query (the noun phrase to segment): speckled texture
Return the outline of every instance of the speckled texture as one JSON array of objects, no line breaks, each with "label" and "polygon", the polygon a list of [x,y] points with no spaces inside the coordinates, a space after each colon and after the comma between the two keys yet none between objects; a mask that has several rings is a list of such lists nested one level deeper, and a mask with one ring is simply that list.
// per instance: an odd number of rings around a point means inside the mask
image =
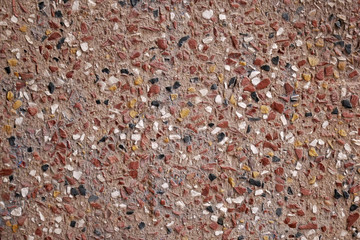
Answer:
[{"label": "speckled texture", "polygon": [[273,239],[359,239],[359,148],[360,144],[359,103],[359,1],[249,1],[245,0],[215,1],[137,1],[74,0],[38,1],[2,0],[0,5],[1,125],[0,174],[1,178],[0,219],[1,239]]}]

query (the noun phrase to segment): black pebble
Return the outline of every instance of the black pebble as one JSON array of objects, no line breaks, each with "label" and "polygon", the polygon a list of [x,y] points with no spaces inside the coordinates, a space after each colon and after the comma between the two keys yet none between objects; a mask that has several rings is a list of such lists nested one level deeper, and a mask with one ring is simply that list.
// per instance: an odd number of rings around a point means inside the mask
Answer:
[{"label": "black pebble", "polygon": [[218,134],[217,137],[217,141],[220,142],[225,138],[225,133],[222,132]]},{"label": "black pebble", "polygon": [[74,198],[75,196],[79,195],[79,191],[75,188],[71,188],[70,192],[72,196],[73,194]]},{"label": "black pebble", "polygon": [[99,197],[95,195],[91,195],[88,200],[89,203],[97,201],[99,198]]},{"label": "black pebble", "polygon": [[305,117],[312,117],[312,113],[310,112],[306,112],[305,115]]},{"label": "black pebble", "polygon": [[159,10],[154,10],[153,13],[154,18],[157,18],[159,15]]},{"label": "black pebble", "polygon": [[151,105],[157,107],[161,106],[160,105],[159,101],[154,100],[154,101],[151,102]]},{"label": "black pebble", "polygon": [[208,125],[211,129],[214,125],[214,123],[209,123]]},{"label": "black pebble", "polygon": [[222,226],[223,226],[224,222],[223,218],[218,218],[217,223]]},{"label": "black pebble", "polygon": [[143,228],[145,228],[145,223],[144,222],[140,222],[138,226],[141,231]]},{"label": "black pebble", "polygon": [[336,41],[334,45],[336,46],[339,45],[340,47],[344,47],[345,45],[344,41],[338,41],[337,43]]},{"label": "black pebble", "polygon": [[265,71],[270,71],[270,66],[268,65],[264,65],[260,67],[262,68],[261,69]]},{"label": "black pebble", "polygon": [[276,35],[272,32],[271,32],[268,37],[270,39],[274,37]]},{"label": "black pebble", "polygon": [[12,137],[8,138],[8,143],[9,141],[10,146],[15,146],[15,137],[14,136],[10,136]]},{"label": "black pebble", "polygon": [[129,74],[129,73],[128,69],[122,69],[120,70],[121,74]]},{"label": "black pebble", "polygon": [[48,164],[45,164],[41,166],[42,171],[45,172],[48,170],[49,166]]},{"label": "black pebble", "polygon": [[33,150],[33,148],[32,147],[28,147],[27,150],[28,152],[32,152]]},{"label": "black pebble", "polygon": [[132,7],[135,7],[139,1],[140,0],[130,0],[130,3]]},{"label": "black pebble", "polygon": [[70,226],[74,228],[76,224],[76,221],[71,221]]},{"label": "black pebble", "polygon": [[232,77],[229,82],[228,86],[229,88],[234,87],[235,87],[235,86],[237,82],[237,77]]},{"label": "black pebble", "polygon": [[335,188],[334,193],[334,198],[337,199],[341,198],[341,195]]},{"label": "black pebble", "polygon": [[160,154],[158,157],[160,159],[162,159],[166,156],[164,154]]},{"label": "black pebble", "polygon": [[339,20],[335,22],[335,27],[337,28],[341,28],[341,21]]},{"label": "black pebble", "polygon": [[273,156],[272,158],[272,162],[280,162],[280,158],[276,156]]},{"label": "black pebble", "polygon": [[337,107],[336,107],[332,110],[331,114],[336,114],[336,116],[339,112]]},{"label": "black pebble", "polygon": [[51,81],[48,85],[48,89],[51,94],[54,93],[55,89],[55,86]]},{"label": "black pebble", "polygon": [[250,133],[251,129],[251,126],[249,124],[247,127],[246,133]]},{"label": "black pebble", "polygon": [[124,1],[120,1],[118,2],[121,7],[124,7],[126,4],[126,2]]},{"label": "black pebble", "polygon": [[132,210],[130,210],[126,212],[127,215],[131,215],[135,212]]},{"label": "black pebble", "polygon": [[182,85],[177,81],[176,81],[173,86],[173,89],[177,89]]},{"label": "black pebble", "polygon": [[251,179],[253,178],[249,179],[249,183],[252,185],[259,187],[261,187],[261,182],[259,180]]},{"label": "black pebble", "polygon": [[208,177],[210,181],[213,181],[218,177],[212,173],[210,173]]},{"label": "black pebble", "polygon": [[289,195],[293,195],[293,192],[291,187],[288,187],[287,192]]},{"label": "black pebble", "polygon": [[151,84],[154,84],[158,82],[160,80],[157,78],[153,78],[149,80]]},{"label": "black pebble", "polygon": [[83,185],[79,185],[78,189],[80,193],[80,195],[85,196],[86,194],[86,189]]},{"label": "black pebble", "polygon": [[277,208],[276,210],[276,214],[279,218],[282,214],[282,208]]},{"label": "black pebble", "polygon": [[212,90],[216,90],[217,89],[217,85],[216,84],[212,84],[210,89]]},{"label": "black pebble", "polygon": [[38,5],[40,12],[45,6],[44,2],[39,2]]},{"label": "black pebble", "polygon": [[245,239],[244,236],[242,236],[242,235],[238,237],[237,240],[244,240]]},{"label": "black pebble", "polygon": [[208,212],[213,213],[214,211],[212,207],[213,206],[207,206],[206,209]]},{"label": "black pebble", "polygon": [[109,103],[109,100],[105,100],[104,103],[106,105],[110,104]]},{"label": "black pebble", "polygon": [[97,105],[98,104],[101,104],[101,101],[100,100],[96,100]]},{"label": "black pebble", "polygon": [[351,54],[351,46],[352,48],[351,44],[346,44],[345,47],[345,51],[347,54]]},{"label": "black pebble", "polygon": [[11,176],[10,174],[9,179],[11,183],[14,179],[14,176],[12,175]]},{"label": "black pebble", "polygon": [[97,229],[95,229],[94,232],[95,235],[100,236],[101,234],[101,232]]},{"label": "black pebble", "polygon": [[184,143],[190,143],[192,139],[191,140],[191,136],[187,135],[186,136],[185,135],[183,139]]},{"label": "black pebble", "polygon": [[194,105],[189,101],[188,100],[187,104],[189,107],[193,107]]},{"label": "black pebble", "polygon": [[348,192],[343,190],[343,196],[345,199],[349,199],[350,196]]},{"label": "black pebble", "polygon": [[289,21],[289,14],[285,12],[282,14],[282,18],[286,21]]},{"label": "black pebble", "polygon": [[178,47],[182,47],[183,43],[187,41],[190,37],[189,35],[183,37],[179,40],[178,45]]},{"label": "black pebble", "polygon": [[357,205],[353,204],[350,206],[350,211],[354,211],[359,207]]},{"label": "black pebble", "polygon": [[105,142],[107,138],[105,135],[104,137],[103,137],[98,141],[101,142]]},{"label": "black pebble", "polygon": [[170,86],[164,88],[169,92],[172,92],[172,87]]},{"label": "black pebble", "polygon": [[62,12],[59,10],[57,11],[55,11],[55,17],[60,18],[64,17],[63,16]]},{"label": "black pebble", "polygon": [[61,49],[61,48],[65,41],[65,38],[61,38],[58,42],[56,46],[57,49]]},{"label": "black pebble", "polygon": [[5,67],[4,69],[8,75],[9,73],[10,75],[11,71],[10,67]]},{"label": "black pebble", "polygon": [[251,92],[251,98],[256,102],[260,101],[259,100],[259,99],[256,92]]},{"label": "black pebble", "polygon": [[131,123],[129,123],[129,127],[130,129],[134,129],[135,128],[135,124]]},{"label": "black pebble", "polygon": [[352,106],[349,100],[346,99],[341,101],[343,107],[348,108],[352,108]]},{"label": "black pebble", "polygon": [[271,61],[274,65],[278,65],[279,61],[279,56],[275,56],[277,57],[273,57],[271,60]]},{"label": "black pebble", "polygon": [[110,72],[111,71],[107,68],[102,69],[102,72],[105,73],[109,74]]}]

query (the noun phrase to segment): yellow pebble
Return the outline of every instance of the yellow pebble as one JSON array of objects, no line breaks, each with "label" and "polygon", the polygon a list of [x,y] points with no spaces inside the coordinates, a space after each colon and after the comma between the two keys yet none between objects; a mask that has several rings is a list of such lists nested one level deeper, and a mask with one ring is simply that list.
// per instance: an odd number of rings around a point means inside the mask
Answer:
[{"label": "yellow pebble", "polygon": [[336,79],[337,79],[341,76],[339,76],[339,72],[336,70],[335,69],[333,74]]},{"label": "yellow pebble", "polygon": [[132,148],[133,151],[135,151],[139,148],[135,145],[133,145]]},{"label": "yellow pebble", "polygon": [[245,61],[240,61],[239,64],[243,66],[246,66],[247,65]]},{"label": "yellow pebble", "polygon": [[189,114],[190,113],[190,109],[187,108],[183,108],[180,113],[180,117],[182,118],[186,118]]},{"label": "yellow pebble", "polygon": [[337,176],[337,177],[339,181],[343,181],[345,177],[346,176],[344,176],[340,174],[338,175]]},{"label": "yellow pebble", "polygon": [[210,141],[208,142],[209,146],[212,146],[212,141]]},{"label": "yellow pebble", "polygon": [[14,97],[14,94],[10,91],[8,91],[7,94],[7,99],[8,101],[12,101]]},{"label": "yellow pebble", "polygon": [[297,140],[296,140],[294,144],[295,147],[299,147],[303,145],[303,143]]},{"label": "yellow pebble", "polygon": [[13,109],[17,110],[18,108],[22,106],[22,101],[18,100],[17,99],[13,105]]},{"label": "yellow pebble", "polygon": [[15,59],[8,59],[8,64],[11,66],[16,66],[18,61]]},{"label": "yellow pebble", "polygon": [[220,83],[223,83],[224,77],[222,73],[221,73],[218,75],[218,79]]},{"label": "yellow pebble", "polygon": [[320,40],[319,38],[315,44],[315,46],[320,47],[324,47],[324,39],[320,38]]},{"label": "yellow pebble", "polygon": [[235,187],[235,182],[233,178],[231,177],[229,177],[228,180],[229,184],[233,187]]},{"label": "yellow pebble", "polygon": [[173,101],[177,99],[178,98],[178,94],[171,94],[171,100]]},{"label": "yellow pebble", "polygon": [[15,233],[16,233],[18,229],[18,225],[16,224],[15,223],[12,227],[12,231]]},{"label": "yellow pebble", "polygon": [[53,196],[56,198],[60,193],[60,191],[54,191]]},{"label": "yellow pebble", "polygon": [[325,82],[323,82],[322,85],[323,88],[326,89],[328,88],[328,84]]},{"label": "yellow pebble", "polygon": [[18,29],[22,32],[26,32],[27,30],[27,26],[25,25],[22,26]]},{"label": "yellow pebble", "polygon": [[113,86],[109,87],[110,92],[111,91],[115,91],[117,89],[116,85],[111,85]]},{"label": "yellow pebble", "polygon": [[256,178],[258,177],[260,173],[257,171],[253,171],[252,174],[253,177]]},{"label": "yellow pebble", "polygon": [[242,219],[241,218],[240,223],[244,223],[245,221],[246,220]]},{"label": "yellow pebble", "polygon": [[260,110],[262,114],[268,114],[269,112],[269,107],[265,105],[261,105]]},{"label": "yellow pebble", "polygon": [[342,129],[340,130],[339,131],[339,135],[343,137],[346,137],[347,135],[346,131]]},{"label": "yellow pebble", "polygon": [[251,171],[251,168],[249,166],[245,165],[241,168],[246,171]]},{"label": "yellow pebble", "polygon": [[45,31],[46,36],[47,35],[49,35],[53,32],[49,29]]},{"label": "yellow pebble", "polygon": [[229,100],[230,103],[234,105],[236,105],[236,101],[234,96],[232,94]]},{"label": "yellow pebble", "polygon": [[302,74],[303,79],[306,81],[310,81],[311,79],[311,75],[309,74],[304,74],[306,73]]},{"label": "yellow pebble", "polygon": [[299,117],[299,115],[295,113],[294,113],[292,118],[291,121],[292,122],[296,121]]},{"label": "yellow pebble", "polygon": [[316,176],[313,176],[311,180],[309,182],[310,185],[313,185],[316,181]]},{"label": "yellow pebble", "polygon": [[299,105],[299,103],[296,103],[291,106],[295,107],[298,107]]},{"label": "yellow pebble", "polygon": [[344,61],[340,61],[338,64],[338,68],[340,71],[344,71],[346,67],[346,62]]},{"label": "yellow pebble", "polygon": [[264,236],[263,239],[265,240],[269,240],[269,237],[268,236]]},{"label": "yellow pebble", "polygon": [[165,143],[169,143],[169,138],[165,138],[164,141]]},{"label": "yellow pebble", "polygon": [[196,91],[194,87],[189,87],[188,90],[188,92],[192,93]]},{"label": "yellow pebble", "polygon": [[319,59],[315,57],[311,56],[309,56],[308,59],[310,66],[314,67],[315,66],[319,64]]},{"label": "yellow pebble", "polygon": [[4,131],[8,134],[11,134],[12,130],[11,126],[9,125],[4,125],[4,129],[3,127]]},{"label": "yellow pebble", "polygon": [[293,179],[291,178],[287,178],[287,183],[292,183],[293,181]]},{"label": "yellow pebble", "polygon": [[331,148],[334,149],[334,148],[331,141],[329,140],[327,140],[328,143]]},{"label": "yellow pebble", "polygon": [[7,221],[6,224],[7,226],[11,227],[12,225],[10,221]]},{"label": "yellow pebble", "polygon": [[212,65],[210,66],[208,71],[210,72],[208,73],[214,73],[216,69],[216,65]]},{"label": "yellow pebble", "polygon": [[268,156],[273,157],[274,155],[274,153],[273,152],[269,152],[268,155]]},{"label": "yellow pebble", "polygon": [[133,99],[130,101],[129,100],[128,107],[130,108],[134,108],[137,101],[135,98]]},{"label": "yellow pebble", "polygon": [[77,50],[77,48],[71,48],[70,50],[71,54],[76,54]]},{"label": "yellow pebble", "polygon": [[310,148],[309,153],[309,155],[313,157],[317,157],[318,155],[315,149],[316,148],[311,147],[313,148]]},{"label": "yellow pebble", "polygon": [[131,110],[129,114],[132,118],[135,118],[138,114],[139,113],[133,110]]},{"label": "yellow pebble", "polygon": [[141,85],[143,83],[143,79],[139,76],[135,79],[134,84],[137,85]]},{"label": "yellow pebble", "polygon": [[313,45],[312,43],[308,42],[306,44],[308,49],[311,49]]}]

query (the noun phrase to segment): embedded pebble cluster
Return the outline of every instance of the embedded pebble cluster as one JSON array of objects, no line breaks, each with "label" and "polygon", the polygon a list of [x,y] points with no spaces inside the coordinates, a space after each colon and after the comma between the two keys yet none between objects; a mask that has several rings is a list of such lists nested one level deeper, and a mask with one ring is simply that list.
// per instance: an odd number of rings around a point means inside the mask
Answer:
[{"label": "embedded pebble cluster", "polygon": [[304,240],[341,239],[360,239],[359,213],[360,171],[359,52],[360,2],[355,0],[304,1],[280,0],[218,0],[148,0],[39,0],[35,1],[3,0],[0,9],[1,119],[0,160],[0,231],[2,239],[183,239],[299,239]]}]

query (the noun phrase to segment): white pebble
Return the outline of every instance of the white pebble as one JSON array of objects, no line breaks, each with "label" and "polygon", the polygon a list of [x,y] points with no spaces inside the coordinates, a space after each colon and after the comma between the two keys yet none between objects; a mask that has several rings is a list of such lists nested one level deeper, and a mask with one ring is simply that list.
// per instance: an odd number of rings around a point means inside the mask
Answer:
[{"label": "white pebble", "polygon": [[211,19],[211,18],[213,15],[213,10],[206,10],[202,13],[202,17],[205,19]]},{"label": "white pebble", "polygon": [[21,216],[22,214],[22,209],[23,208],[19,207],[17,208],[16,208],[11,211],[11,215],[16,216]]},{"label": "white pebble", "polygon": [[191,190],[191,196],[194,197],[201,196],[201,193],[193,190]]},{"label": "white pebble", "polygon": [[119,191],[115,191],[111,193],[111,197],[114,198],[116,198],[120,196],[120,192]]},{"label": "white pebble", "polygon": [[22,188],[21,191],[22,197],[26,197],[29,191],[29,189],[27,186],[26,188]]},{"label": "white pebble", "polygon": [[259,153],[257,147],[256,149],[256,145],[255,147],[252,143],[250,146],[251,150],[253,153],[254,155],[255,153],[255,155]]},{"label": "white pebble", "polygon": [[82,174],[82,172],[80,171],[73,171],[73,177],[78,180],[81,178]]},{"label": "white pebble", "polygon": [[220,104],[222,103],[222,99],[220,95],[217,95],[215,98],[215,103]]},{"label": "white pebble", "polygon": [[81,50],[85,52],[88,50],[88,43],[86,42],[84,42],[80,44]]}]

